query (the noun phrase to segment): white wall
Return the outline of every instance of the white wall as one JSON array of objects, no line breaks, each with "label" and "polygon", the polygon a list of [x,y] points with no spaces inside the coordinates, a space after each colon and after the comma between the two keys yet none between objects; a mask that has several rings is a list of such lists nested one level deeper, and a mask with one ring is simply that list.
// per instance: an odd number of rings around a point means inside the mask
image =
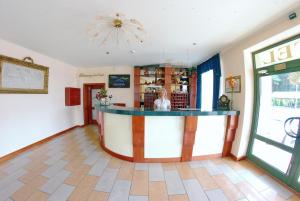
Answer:
[{"label": "white wall", "polygon": [[[116,102],[125,103],[127,107],[133,107],[134,97],[134,68],[129,66],[119,66],[117,67],[103,67],[87,68],[83,68],[79,69],[79,73],[89,74],[103,74],[103,76],[87,77],[80,77],[78,80],[78,85],[82,90],[84,82],[85,83],[105,83],[106,90],[107,88],[108,90],[108,95],[112,94],[113,98],[112,97],[112,102]],[[108,75],[111,74],[130,74],[130,88],[108,88]],[[82,103],[78,116],[80,124],[84,124],[83,109],[83,105]],[[80,91],[83,92],[83,90]],[[82,102],[83,104],[83,99]]]},{"label": "white wall", "polygon": [[276,20],[275,22],[249,37],[235,44],[231,47],[221,52],[221,62],[224,73],[222,77],[226,77],[230,74],[235,75],[241,75],[242,84],[241,93],[235,94],[233,98],[234,102],[234,109],[241,111],[239,125],[236,135],[236,138],[234,142],[232,152],[236,157],[246,156],[247,147],[251,130],[253,106],[253,96],[254,92],[253,85],[253,67],[251,57],[251,53],[257,50],[300,33],[300,26],[299,28],[300,20],[300,9],[297,8],[298,18],[292,21],[288,20],[288,16],[284,16]]},{"label": "white wall", "polygon": [[49,67],[49,94],[0,94],[0,157],[34,143],[59,132],[74,126],[79,124],[78,123],[75,117],[75,112],[79,107],[65,107],[65,98],[64,91],[65,87],[77,87],[77,80],[76,75],[77,69],[67,64],[38,53],[9,42],[0,39],[0,54],[20,59],[29,56],[33,58],[35,63]]}]

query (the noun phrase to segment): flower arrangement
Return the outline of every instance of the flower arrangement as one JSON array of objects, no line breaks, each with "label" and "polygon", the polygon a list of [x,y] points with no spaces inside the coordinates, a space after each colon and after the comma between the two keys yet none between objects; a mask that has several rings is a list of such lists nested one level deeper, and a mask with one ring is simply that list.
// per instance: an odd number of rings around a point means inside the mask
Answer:
[{"label": "flower arrangement", "polygon": [[96,98],[100,101],[102,98],[106,98],[107,96],[107,90],[103,88],[101,88],[99,92],[96,94]]}]

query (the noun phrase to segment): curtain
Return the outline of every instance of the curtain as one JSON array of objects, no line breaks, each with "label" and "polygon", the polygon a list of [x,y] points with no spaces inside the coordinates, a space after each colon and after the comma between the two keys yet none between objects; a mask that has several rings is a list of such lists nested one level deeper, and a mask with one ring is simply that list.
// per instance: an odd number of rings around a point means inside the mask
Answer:
[{"label": "curtain", "polygon": [[197,73],[198,77],[197,82],[197,102],[196,106],[197,108],[201,108],[201,97],[202,93],[201,86],[202,79],[201,81],[202,74],[210,70],[213,70],[213,78],[214,76],[213,83],[213,110],[216,110],[217,108],[218,101],[220,88],[221,67],[220,64],[220,55],[218,54],[197,66]]}]

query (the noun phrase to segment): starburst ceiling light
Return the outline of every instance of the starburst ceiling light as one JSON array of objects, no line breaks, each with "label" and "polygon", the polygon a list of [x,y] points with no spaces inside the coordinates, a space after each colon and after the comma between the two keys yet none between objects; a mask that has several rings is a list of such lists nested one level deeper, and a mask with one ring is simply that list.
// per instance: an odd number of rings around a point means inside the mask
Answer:
[{"label": "starburst ceiling light", "polygon": [[120,42],[124,42],[129,43],[133,41],[140,43],[144,42],[143,38],[146,32],[145,31],[142,24],[138,20],[134,19],[127,19],[123,14],[117,13],[114,17],[108,16],[96,16],[94,21],[87,29],[87,31],[93,41],[99,42],[100,46],[113,43],[119,44]]}]

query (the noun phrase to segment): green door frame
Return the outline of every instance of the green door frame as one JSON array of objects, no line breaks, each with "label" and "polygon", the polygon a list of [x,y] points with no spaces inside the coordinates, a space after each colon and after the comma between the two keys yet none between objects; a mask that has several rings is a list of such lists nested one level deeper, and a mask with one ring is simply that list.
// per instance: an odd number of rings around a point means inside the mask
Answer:
[{"label": "green door frame", "polygon": [[[295,157],[292,167],[290,170],[290,175],[288,176],[284,173],[283,173],[272,166],[266,163],[252,154],[253,144],[255,139],[258,139],[271,145],[273,145],[281,149],[293,154],[298,153],[298,156],[300,155],[300,139],[296,139],[295,147],[293,148],[272,140],[256,134],[259,116],[260,95],[259,84],[259,78],[264,76],[268,76],[277,74],[293,72],[300,71],[300,59],[284,62],[286,68],[282,70],[276,71],[275,68],[278,64],[276,64],[256,69],[255,55],[259,53],[272,48],[296,39],[300,38],[300,34],[280,42],[267,47],[252,53],[253,68],[254,78],[254,104],[253,113],[251,134],[248,148],[247,153],[247,157],[252,161],[269,172],[274,176],[282,181],[291,187],[299,191],[300,191],[300,185],[297,181],[300,171],[300,157]],[[261,74],[258,72],[266,70],[268,74]]]}]

